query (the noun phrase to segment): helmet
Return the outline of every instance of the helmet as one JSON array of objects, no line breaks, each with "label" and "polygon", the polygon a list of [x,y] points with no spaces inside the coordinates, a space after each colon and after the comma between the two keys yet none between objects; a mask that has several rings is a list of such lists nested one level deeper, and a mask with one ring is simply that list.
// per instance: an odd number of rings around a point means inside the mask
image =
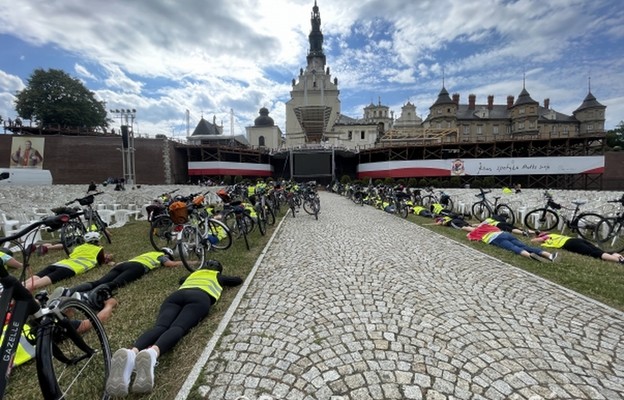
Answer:
[{"label": "helmet", "polygon": [[174,259],[174,252],[172,249],[167,247],[163,247],[161,251],[172,260]]},{"label": "helmet", "polygon": [[96,243],[100,241],[101,235],[97,232],[89,232],[84,235],[84,239],[86,243]]},{"label": "helmet", "polygon": [[215,260],[209,260],[205,262],[205,263],[202,267],[202,269],[205,269],[214,270],[218,272],[222,272],[223,268],[222,264],[219,261]]}]

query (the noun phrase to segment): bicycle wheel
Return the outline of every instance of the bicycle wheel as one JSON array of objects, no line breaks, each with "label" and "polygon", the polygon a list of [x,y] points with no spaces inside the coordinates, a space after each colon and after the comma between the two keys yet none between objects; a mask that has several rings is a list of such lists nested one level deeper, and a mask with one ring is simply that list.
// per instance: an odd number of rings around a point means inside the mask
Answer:
[{"label": "bicycle wheel", "polygon": [[314,215],[315,213],[314,199],[307,199],[303,204],[303,208],[306,213],[310,215]]},{"label": "bicycle wheel", "polygon": [[491,217],[491,212],[489,207],[482,201],[475,203],[472,206],[471,210],[472,212],[472,216],[481,222],[485,220],[486,219]]},{"label": "bicycle wheel", "polygon": [[164,247],[175,248],[175,236],[173,231],[175,226],[172,220],[169,216],[163,215],[152,220],[150,224],[150,229],[149,236],[150,242],[155,250],[160,251]]},{"label": "bicycle wheel", "polygon": [[263,237],[266,233],[266,213],[265,211],[260,204],[256,204],[256,217],[255,222],[258,227],[260,233]]},{"label": "bicycle wheel", "polygon": [[579,235],[584,239],[591,241],[596,240],[596,232],[598,224],[604,217],[598,214],[589,212],[579,214],[573,223],[577,230]]},{"label": "bicycle wheel", "polygon": [[67,255],[70,255],[73,249],[78,245],[82,244],[84,241],[83,237],[86,232],[85,228],[81,221],[73,220],[64,225],[61,229],[60,238],[63,248]]},{"label": "bicycle wheel", "polygon": [[38,379],[45,399],[110,399],[105,392],[105,384],[109,374],[111,356],[111,352],[107,336],[102,324],[92,309],[85,303],[76,299],[65,298],[57,305],[64,318],[54,317],[54,323],[41,325],[37,331],[36,360]]},{"label": "bicycle wheel", "polygon": [[211,235],[217,238],[219,242],[212,243],[212,247],[217,250],[225,250],[229,248],[232,244],[232,235],[230,230],[226,224],[218,220],[210,218],[212,219],[207,219],[204,223],[205,229],[203,233],[204,237]]},{"label": "bicycle wheel", "polygon": [[559,223],[559,218],[558,214],[551,210],[546,208],[541,208],[530,211],[525,217],[524,221],[524,225],[528,228],[532,230],[549,231],[557,227]]},{"label": "bicycle wheel", "polygon": [[597,224],[596,233],[596,241],[601,249],[606,252],[612,252],[621,253],[624,249],[624,232],[622,232],[622,222],[614,218],[604,218]]},{"label": "bicycle wheel", "polygon": [[266,221],[267,225],[273,226],[274,225],[276,221],[275,214],[273,211],[272,207],[271,207],[267,205],[265,208]]},{"label": "bicycle wheel", "polygon": [[506,222],[512,225],[515,225],[516,220],[514,211],[507,205],[505,204],[499,204],[495,209],[495,214],[499,216],[504,218]]},{"label": "bicycle wheel", "polygon": [[431,205],[435,203],[437,201],[431,195],[427,195],[423,197],[422,196],[421,202],[423,207],[424,207],[430,210],[431,209]]},{"label": "bicycle wheel", "polygon": [[200,231],[195,226],[185,226],[178,238],[177,243],[178,254],[185,268],[191,272],[193,272],[203,266],[205,259],[205,255],[208,250],[208,241],[202,236]]}]

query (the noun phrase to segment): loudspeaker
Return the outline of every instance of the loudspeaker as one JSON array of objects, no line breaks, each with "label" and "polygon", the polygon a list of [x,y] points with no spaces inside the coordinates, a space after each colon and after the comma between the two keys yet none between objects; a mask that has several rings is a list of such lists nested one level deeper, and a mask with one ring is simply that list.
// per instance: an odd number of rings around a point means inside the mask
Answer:
[{"label": "loudspeaker", "polygon": [[128,126],[126,125],[122,125],[121,127],[122,141],[122,145],[123,149],[128,149],[129,145],[128,137],[129,131]]}]

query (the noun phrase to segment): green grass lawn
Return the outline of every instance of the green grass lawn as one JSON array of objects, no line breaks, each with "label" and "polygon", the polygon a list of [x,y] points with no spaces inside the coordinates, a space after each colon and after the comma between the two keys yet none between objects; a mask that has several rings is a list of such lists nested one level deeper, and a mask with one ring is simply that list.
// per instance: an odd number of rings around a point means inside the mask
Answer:
[{"label": "green grass lawn", "polygon": [[[510,264],[535,274],[618,309],[624,310],[624,266],[562,251],[557,263],[540,263],[514,254],[496,247],[479,242],[469,242],[465,236],[466,232],[445,227],[429,225],[432,220],[409,215],[409,220],[442,235],[500,259]],[[155,270],[138,281],[119,290],[116,294],[119,304],[112,317],[105,325],[113,352],[120,347],[131,346],[136,337],[153,324],[162,301],[179,286],[179,279],[189,274],[184,267],[168,269],[162,268]],[[238,288],[226,288],[220,302],[212,309],[208,318],[184,338],[174,350],[160,358],[156,373],[155,390],[149,399],[173,399],[189,373],[236,295]],[[277,224],[269,229],[266,236],[260,236],[257,230],[251,235],[251,251],[246,250],[243,240],[236,241],[228,251],[212,253],[212,257],[224,265],[224,273],[246,278],[281,218],[278,218]],[[121,228],[112,230],[114,243],[105,246],[106,250],[114,253],[116,261],[124,261],[151,249],[148,237],[148,222],[133,221]],[[15,368],[12,374],[6,399],[37,399],[41,398],[36,380],[34,362]],[[37,271],[56,260],[66,257],[62,250],[42,256],[32,256],[32,271]],[[56,285],[69,286],[88,280],[94,280],[106,273],[109,267],[103,267]],[[97,397],[97,389],[92,389],[83,396],[85,400]],[[55,286],[47,288],[51,293]],[[129,395],[130,399],[140,397]]]},{"label": "green grass lawn", "polygon": [[[160,268],[146,275],[140,280],[120,289],[114,296],[120,302],[111,318],[105,325],[112,352],[121,347],[129,347],[140,334],[154,323],[160,305],[165,298],[179,287],[179,279],[190,274],[183,266],[174,268]],[[156,373],[155,391],[149,399],[170,399],[174,398],[237,293],[238,288],[226,288],[219,302],[214,306],[206,320],[188,334],[172,351],[160,358]],[[240,276],[244,279],[248,274],[274,231],[281,218],[274,226],[269,227],[266,236],[261,236],[256,228],[250,238],[251,250],[247,251],[243,239],[235,240],[231,248],[222,252],[211,252],[210,257],[220,261],[224,267],[224,274]],[[112,230],[112,244],[104,244],[105,250],[113,253],[117,262],[127,260],[146,251],[152,251],[148,236],[149,224],[144,221],[132,221],[123,227]],[[35,363],[31,362],[15,368],[11,374],[9,386],[5,399],[42,399],[37,382]],[[69,287],[81,282],[94,280],[105,274],[111,267],[101,267],[87,273],[46,288],[50,293],[57,286]],[[61,250],[50,252],[44,256],[33,255],[31,259],[33,273],[60,259],[65,258],[65,253]],[[83,400],[99,398],[97,388],[87,388]],[[129,395],[130,399],[140,397]]]},{"label": "green grass lawn", "polygon": [[[624,265],[600,260],[559,249],[543,248],[549,252],[558,251],[559,257],[555,263],[545,262],[538,262],[515,254],[503,249],[481,242],[470,242],[466,237],[467,232],[443,226],[431,225],[431,219],[410,215],[409,220],[435,232],[461,243],[502,260],[510,264],[544,278],[617,309],[624,310]],[[529,238],[519,237],[523,241],[530,243]],[[534,243],[532,245],[536,247],[541,247]]]}]

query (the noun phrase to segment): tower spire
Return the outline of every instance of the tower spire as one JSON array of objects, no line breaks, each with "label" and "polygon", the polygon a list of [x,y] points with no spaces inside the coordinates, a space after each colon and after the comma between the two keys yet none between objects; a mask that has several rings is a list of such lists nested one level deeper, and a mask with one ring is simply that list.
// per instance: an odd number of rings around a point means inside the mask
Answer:
[{"label": "tower spire", "polygon": [[307,58],[309,68],[318,71],[323,71],[325,66],[326,60],[323,48],[323,35],[321,31],[321,21],[319,9],[316,0],[315,0],[311,15],[311,31],[309,35],[309,42],[310,46]]}]

